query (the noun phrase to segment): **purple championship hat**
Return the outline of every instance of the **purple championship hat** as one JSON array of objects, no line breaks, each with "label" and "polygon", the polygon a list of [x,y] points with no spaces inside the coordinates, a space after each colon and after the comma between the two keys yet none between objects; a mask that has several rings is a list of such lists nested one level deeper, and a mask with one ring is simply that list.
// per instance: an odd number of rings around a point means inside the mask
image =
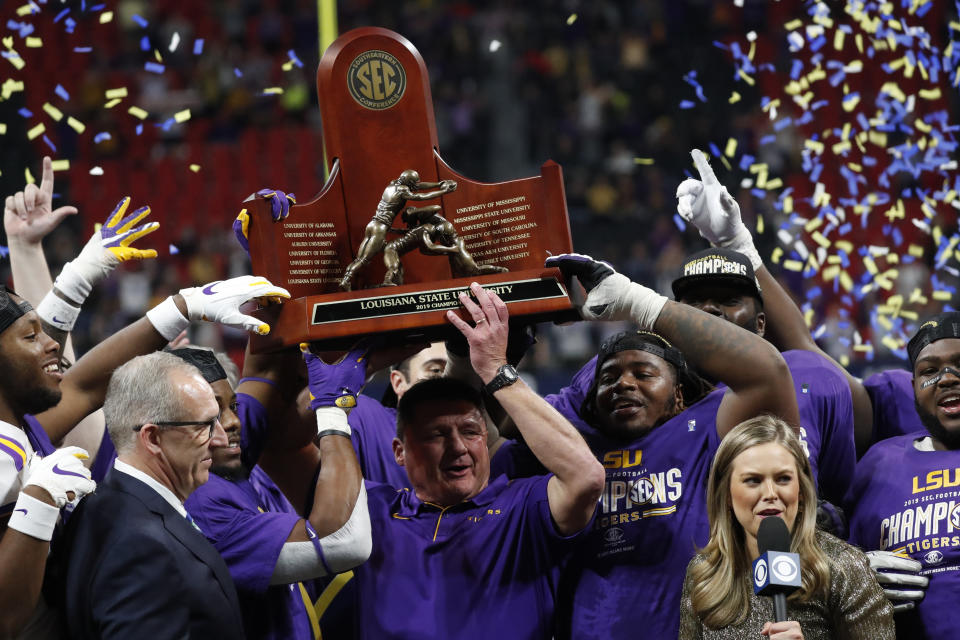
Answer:
[{"label": "purple championship hat", "polygon": [[676,301],[686,298],[691,289],[719,283],[725,283],[748,292],[762,302],[761,290],[750,261],[745,255],[729,249],[719,248],[711,248],[692,255],[684,261],[681,271],[681,276],[673,281],[672,288]]}]

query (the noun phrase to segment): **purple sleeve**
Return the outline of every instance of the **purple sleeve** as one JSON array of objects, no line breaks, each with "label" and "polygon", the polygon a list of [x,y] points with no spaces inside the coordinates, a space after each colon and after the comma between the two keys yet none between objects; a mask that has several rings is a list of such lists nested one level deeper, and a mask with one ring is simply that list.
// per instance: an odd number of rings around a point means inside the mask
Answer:
[{"label": "purple sleeve", "polygon": [[878,442],[886,438],[913,433],[925,429],[915,409],[915,404],[911,372],[904,370],[886,370],[868,377],[863,383],[870,396],[873,408],[873,443]]},{"label": "purple sleeve", "polygon": [[290,513],[261,512],[255,500],[237,485],[211,474],[210,481],[196,490],[188,499],[185,506],[201,530],[223,558],[238,589],[258,593],[265,592],[269,586],[280,551],[300,517]]},{"label": "purple sleeve", "polygon": [[237,393],[238,416],[242,425],[241,447],[242,451],[242,460],[246,468],[250,469],[255,466],[263,449],[268,427],[268,420],[267,411],[257,399],[245,393]]},{"label": "purple sleeve", "polygon": [[96,454],[93,464],[90,469],[92,478],[98,483],[102,481],[113,466],[113,462],[117,457],[117,452],[111,439],[108,432],[104,430],[100,446]]},{"label": "purple sleeve", "polygon": [[42,456],[46,456],[54,452],[56,448],[51,442],[47,434],[42,426],[33,415],[29,414],[24,415],[25,430],[28,440],[35,451]]},{"label": "purple sleeve", "polygon": [[569,535],[564,535],[557,530],[550,509],[547,487],[553,474],[515,481],[514,486],[518,488],[517,498],[524,503],[520,507],[526,509],[526,520],[531,523],[531,530],[537,532],[535,535],[549,545],[553,551],[561,551],[565,550],[565,544],[557,548],[556,543],[564,543],[577,539],[591,531],[596,512],[595,508],[590,520],[582,529]]}]

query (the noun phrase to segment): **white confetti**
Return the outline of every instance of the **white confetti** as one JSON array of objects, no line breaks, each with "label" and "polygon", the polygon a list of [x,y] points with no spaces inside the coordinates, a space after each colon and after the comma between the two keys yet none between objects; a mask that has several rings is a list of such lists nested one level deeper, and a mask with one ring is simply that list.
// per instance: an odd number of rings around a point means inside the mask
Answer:
[{"label": "white confetti", "polygon": [[494,39],[490,41],[489,47],[489,51],[492,53],[497,51],[501,48],[502,44],[499,40]]},{"label": "white confetti", "polygon": [[177,48],[180,42],[180,36],[178,32],[174,32],[172,36],[170,44],[168,48],[170,52],[174,52]]},{"label": "white confetti", "polygon": [[101,176],[104,174],[104,170],[100,166],[96,166],[92,168],[91,168],[89,172],[90,175],[97,176]]}]

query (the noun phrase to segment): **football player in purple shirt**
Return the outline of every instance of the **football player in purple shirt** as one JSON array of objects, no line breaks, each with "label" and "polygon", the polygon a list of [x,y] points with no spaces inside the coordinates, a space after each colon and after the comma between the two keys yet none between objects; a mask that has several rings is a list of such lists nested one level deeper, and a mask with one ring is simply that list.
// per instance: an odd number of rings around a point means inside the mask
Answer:
[{"label": "football player in purple shirt", "polygon": [[[789,371],[778,350],[758,336],[690,306],[671,301],[615,272],[608,264],[575,254],[547,258],[547,266],[558,266],[568,275],[576,275],[589,293],[580,313],[587,319],[631,320],[641,331],[615,335],[603,345],[595,364],[590,363],[575,377],[575,387],[549,399],[579,428],[606,470],[606,481],[597,517],[587,541],[569,563],[562,590],[559,638],[635,637],[638,632],[649,638],[676,637],[679,625],[679,605],[685,567],[699,546],[705,544],[709,535],[704,494],[710,461],[721,438],[739,422],[763,412],[775,413],[793,425],[798,424],[797,405]],[[686,363],[728,386],[707,394]]]},{"label": "football player in purple shirt", "polygon": [[[868,550],[879,550],[888,571],[879,572],[879,579],[895,603],[898,637],[914,639],[955,637],[958,630],[954,610],[960,596],[960,312],[950,312],[936,316],[922,325],[907,346],[912,369],[916,410],[927,431],[882,440],[873,446],[859,463],[848,497],[852,542]],[[900,570],[912,571],[917,562],[921,565],[919,576],[903,575]]]},{"label": "football player in purple shirt", "polygon": [[427,379],[409,388],[399,402],[397,436],[393,443],[396,459],[406,470],[412,491],[369,483],[368,496],[374,545],[370,560],[356,569],[359,638],[455,638],[468,640],[477,638],[550,639],[554,632],[554,609],[559,569],[571,543],[592,520],[603,485],[604,471],[575,429],[520,379],[505,358],[508,328],[506,304],[474,282],[470,287],[477,304],[463,294],[459,297],[472,323],[449,311],[448,318],[467,338],[473,369],[514,422],[532,451],[552,474],[510,482],[503,476],[491,482],[486,426],[479,393],[468,384],[452,378]]}]

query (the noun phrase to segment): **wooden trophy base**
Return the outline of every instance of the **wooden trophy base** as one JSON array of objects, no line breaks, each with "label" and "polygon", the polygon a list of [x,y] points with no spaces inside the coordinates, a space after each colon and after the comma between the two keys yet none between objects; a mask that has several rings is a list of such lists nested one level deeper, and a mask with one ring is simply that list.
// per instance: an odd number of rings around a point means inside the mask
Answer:
[{"label": "wooden trophy base", "polygon": [[251,349],[255,354],[311,341],[318,350],[348,350],[363,336],[377,336],[397,345],[443,340],[457,331],[446,318],[446,310],[454,310],[464,319],[471,321],[457,298],[473,281],[496,292],[507,305],[512,323],[520,320],[531,324],[546,321],[572,321],[580,318],[572,305],[559,269],[541,268],[496,274],[445,280],[441,283],[423,283],[302,297],[290,300],[278,307],[268,307],[252,313],[272,326],[269,336],[251,336]]}]

